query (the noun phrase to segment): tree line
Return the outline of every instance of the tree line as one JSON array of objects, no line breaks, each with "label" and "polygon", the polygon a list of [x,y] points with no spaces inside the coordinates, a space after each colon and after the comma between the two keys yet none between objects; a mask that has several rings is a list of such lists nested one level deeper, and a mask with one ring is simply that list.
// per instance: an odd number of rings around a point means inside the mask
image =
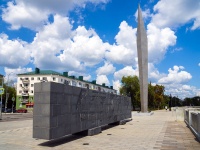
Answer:
[{"label": "tree line", "polygon": [[[162,109],[166,106],[169,108],[179,106],[200,106],[200,97],[186,98],[183,100],[182,100],[175,96],[167,95],[164,94],[165,90],[165,87],[162,85],[152,85],[150,82],[148,85],[148,105],[149,111],[157,109]],[[122,95],[126,95],[130,97],[131,97],[131,99],[133,110],[140,110],[141,105],[140,102],[140,89],[139,80],[137,76],[128,76],[126,77],[122,77],[122,85],[120,89],[120,94]]]},{"label": "tree line", "polygon": [[[16,100],[16,89],[14,87],[6,85],[7,84],[3,84],[4,92],[4,94],[2,96],[2,107],[4,108],[5,107],[6,99],[6,91],[7,93],[7,108],[12,108],[12,106],[13,104],[15,108],[15,102],[12,101],[13,96]],[[0,85],[2,85],[2,82],[1,84],[2,81],[0,81]],[[0,97],[0,102],[1,100],[1,95]]]}]

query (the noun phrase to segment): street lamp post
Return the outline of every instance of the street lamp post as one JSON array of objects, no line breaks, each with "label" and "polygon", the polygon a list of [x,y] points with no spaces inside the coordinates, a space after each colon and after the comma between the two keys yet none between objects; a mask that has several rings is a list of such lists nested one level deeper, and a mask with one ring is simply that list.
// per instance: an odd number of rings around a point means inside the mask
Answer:
[{"label": "street lamp post", "polygon": [[170,111],[172,107],[172,98],[170,93],[170,98],[171,104]]},{"label": "street lamp post", "polygon": [[6,97],[5,108],[5,112],[7,112],[7,104],[9,96],[9,93],[7,93],[7,89],[9,85],[9,78],[10,74],[14,73],[12,72],[8,74],[8,78],[6,88]]},{"label": "street lamp post", "polygon": [[[3,105],[2,100],[2,94],[4,93],[0,94],[1,95],[0,108],[0,120],[2,120],[2,103]],[[4,79],[3,81],[3,75],[0,74],[0,79],[1,83],[0,87],[3,88],[3,83]]]},{"label": "street lamp post", "polygon": [[14,105],[13,104],[15,100],[14,96],[13,98],[12,96],[12,112],[13,114],[13,109]]}]

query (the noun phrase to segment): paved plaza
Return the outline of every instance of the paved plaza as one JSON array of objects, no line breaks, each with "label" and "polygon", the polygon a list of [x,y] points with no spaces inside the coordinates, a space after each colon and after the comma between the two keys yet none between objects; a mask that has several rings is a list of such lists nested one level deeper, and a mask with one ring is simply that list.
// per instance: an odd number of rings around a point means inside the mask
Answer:
[{"label": "paved plaza", "polygon": [[28,120],[18,119],[3,121],[0,121],[0,150],[9,150],[13,149],[20,150],[38,150],[42,149],[69,150],[147,150],[158,149],[165,150],[169,149],[174,150],[200,150],[200,143],[196,141],[195,137],[185,123],[183,122],[176,121],[176,118],[171,112],[163,110],[155,111],[153,116],[134,116],[132,121],[128,122],[124,125],[114,126],[109,126],[105,127],[101,134],[93,136],[89,136],[71,135],[57,140],[51,141],[36,139],[32,139],[32,120],[28,116]]}]

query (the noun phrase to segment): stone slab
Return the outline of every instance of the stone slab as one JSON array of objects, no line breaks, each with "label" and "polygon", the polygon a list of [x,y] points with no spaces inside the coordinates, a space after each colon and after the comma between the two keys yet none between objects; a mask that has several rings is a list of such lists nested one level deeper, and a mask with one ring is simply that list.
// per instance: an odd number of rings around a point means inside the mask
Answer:
[{"label": "stone slab", "polygon": [[[36,83],[36,87],[41,90],[36,90],[35,95],[35,103],[33,115],[33,137],[35,138],[48,139],[46,140],[56,139],[69,134],[73,134],[78,132],[87,131],[89,136],[100,132],[99,128],[103,125],[109,124],[115,122],[119,122],[125,119],[131,118],[131,101],[130,97],[121,96],[108,93],[74,87],[67,85],[51,82],[44,82],[42,83]],[[45,136],[41,136],[41,130],[45,130]],[[41,120],[41,122],[38,121]]]},{"label": "stone slab", "polygon": [[154,112],[136,112],[131,114],[133,115],[131,116],[150,116],[154,114]]}]

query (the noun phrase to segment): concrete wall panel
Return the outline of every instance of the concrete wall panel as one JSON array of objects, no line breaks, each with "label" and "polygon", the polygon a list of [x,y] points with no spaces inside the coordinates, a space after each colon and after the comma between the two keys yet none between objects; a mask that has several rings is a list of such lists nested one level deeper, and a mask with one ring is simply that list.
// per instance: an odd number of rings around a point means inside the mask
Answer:
[{"label": "concrete wall panel", "polygon": [[59,138],[66,135],[84,131],[88,130],[88,133],[95,133],[100,131],[99,127],[108,124],[120,121],[126,119],[131,118],[131,101],[129,97],[127,97],[116,95],[110,93],[106,93],[93,90],[85,89],[57,83],[51,82],[44,82],[42,83],[36,83],[35,86],[35,101],[33,116],[33,137],[36,138],[47,139],[47,140]]}]

